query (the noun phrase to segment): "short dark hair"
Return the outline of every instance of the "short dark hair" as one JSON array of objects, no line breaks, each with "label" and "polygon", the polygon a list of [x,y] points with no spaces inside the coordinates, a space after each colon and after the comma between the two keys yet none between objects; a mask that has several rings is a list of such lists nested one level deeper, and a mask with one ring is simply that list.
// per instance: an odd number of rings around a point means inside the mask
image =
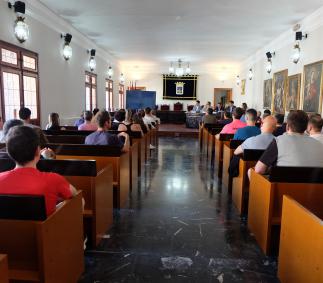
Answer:
[{"label": "short dark hair", "polygon": [[84,114],[84,119],[87,121],[91,121],[93,116],[93,113],[90,111],[85,111]]},{"label": "short dark hair", "polygon": [[109,112],[105,111],[102,111],[98,113],[96,117],[96,121],[99,127],[102,128],[103,128],[106,122],[110,122],[111,119],[110,116]]},{"label": "short dark hair", "polygon": [[195,101],[198,103],[200,103],[200,101],[198,100]]},{"label": "short dark hair", "polygon": [[213,109],[211,107],[207,109],[207,111],[209,115],[213,114]]},{"label": "short dark hair", "polygon": [[232,117],[232,113],[229,111],[225,111],[224,114],[228,119],[231,119]]},{"label": "short dark hair", "polygon": [[151,108],[150,107],[146,107],[145,109],[145,113],[148,114],[152,113],[151,112]]},{"label": "short dark hair", "polygon": [[26,120],[30,118],[31,116],[31,110],[29,108],[23,107],[19,110],[19,118],[22,120]]},{"label": "short dark hair", "polygon": [[9,130],[6,143],[7,149],[9,155],[16,163],[20,165],[24,165],[30,161],[34,160],[36,151],[40,145],[40,141],[39,136],[33,128],[26,126],[15,126]]},{"label": "short dark hair", "polygon": [[246,111],[246,115],[248,115],[248,119],[251,121],[255,122],[257,119],[257,111],[254,109],[251,108]]},{"label": "short dark hair", "polygon": [[15,126],[22,126],[23,124],[24,123],[20,120],[16,119],[11,119],[7,121],[6,121],[3,126],[3,134],[5,138],[11,128]]},{"label": "short dark hair", "polygon": [[240,119],[244,113],[243,109],[239,107],[238,107],[233,110],[233,114],[232,114],[235,119]]},{"label": "short dark hair", "polygon": [[93,112],[93,116],[95,116],[99,111],[99,109],[98,108],[94,108],[92,112]]},{"label": "short dark hair", "polygon": [[228,102],[234,104],[234,102],[235,101],[231,100]]},{"label": "short dark hair", "polygon": [[271,111],[269,109],[265,109],[264,111],[264,115],[265,114],[271,115]]},{"label": "short dark hair", "polygon": [[322,130],[323,124],[323,120],[321,116],[322,115],[316,114],[312,114],[309,118],[309,124],[310,124],[316,129],[314,130],[320,131]]},{"label": "short dark hair", "polygon": [[114,117],[116,121],[117,120],[118,122],[122,122],[124,121],[126,117],[126,113],[124,109],[120,109],[120,110],[116,112]]},{"label": "short dark hair", "polygon": [[284,116],[285,118],[284,114],[275,114],[275,119],[276,119],[278,124],[282,125],[284,122]]},{"label": "short dark hair", "polygon": [[247,103],[242,103],[242,108],[245,110],[248,108]]},{"label": "short dark hair", "polygon": [[309,119],[307,113],[301,110],[296,110],[290,112],[287,118],[287,123],[292,132],[299,133],[304,133],[307,128],[308,123]]}]

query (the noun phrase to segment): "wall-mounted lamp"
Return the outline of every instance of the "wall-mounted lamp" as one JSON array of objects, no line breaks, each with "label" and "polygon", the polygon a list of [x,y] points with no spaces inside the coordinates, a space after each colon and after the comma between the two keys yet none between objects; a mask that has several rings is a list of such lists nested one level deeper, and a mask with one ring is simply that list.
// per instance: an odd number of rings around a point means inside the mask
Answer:
[{"label": "wall-mounted lamp", "polygon": [[272,70],[272,59],[274,55],[275,57],[275,52],[267,52],[266,55],[267,59],[266,68],[267,73],[270,74]]},{"label": "wall-mounted lamp", "polygon": [[72,39],[72,35],[68,33],[65,34],[61,34],[61,38],[65,38],[64,39],[63,56],[66,61],[68,61],[72,56],[72,47],[70,45]]},{"label": "wall-mounted lamp", "polygon": [[185,70],[185,74],[187,74],[187,75],[191,73],[190,63],[188,61],[187,66]]},{"label": "wall-mounted lamp", "polygon": [[236,77],[236,84],[239,86],[241,82],[240,76],[238,74]]},{"label": "wall-mounted lamp", "polygon": [[16,37],[20,43],[22,43],[29,39],[29,29],[28,25],[24,22],[25,18],[24,16],[25,12],[25,3],[20,1],[16,1],[13,5],[11,2],[8,2],[8,6],[11,10],[12,7],[14,7],[14,10],[17,16],[17,18],[15,22],[14,31]]},{"label": "wall-mounted lamp", "polygon": [[96,67],[96,62],[95,58],[96,50],[94,49],[90,49],[92,50],[88,50],[88,53],[90,53],[90,58],[88,64],[88,65],[91,71],[94,71]]},{"label": "wall-mounted lamp", "polygon": [[108,68],[107,74],[110,80],[112,77],[114,72],[113,71],[112,67],[110,65]]},{"label": "wall-mounted lamp", "polygon": [[248,76],[249,80],[252,80],[253,78],[253,71],[251,67],[249,70]]},{"label": "wall-mounted lamp", "polygon": [[299,31],[298,30],[295,35],[296,42],[293,48],[292,52],[292,56],[291,56],[293,63],[297,64],[299,61],[301,56],[300,41],[301,41],[308,38],[308,34],[307,33],[303,34],[303,32]]},{"label": "wall-mounted lamp", "polygon": [[120,76],[119,80],[121,84],[124,84],[125,82],[125,78],[123,73],[121,73]]}]

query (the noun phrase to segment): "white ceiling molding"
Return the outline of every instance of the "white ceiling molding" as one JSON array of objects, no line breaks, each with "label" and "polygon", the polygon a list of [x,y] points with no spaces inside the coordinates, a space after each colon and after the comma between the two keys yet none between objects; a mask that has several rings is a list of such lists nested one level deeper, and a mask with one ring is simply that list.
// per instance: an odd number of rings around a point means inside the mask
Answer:
[{"label": "white ceiling molding", "polygon": [[[26,6],[26,14],[34,19],[50,28],[58,33],[57,37],[59,41],[59,34],[68,32],[72,34],[73,38],[72,42],[80,47],[84,48],[86,53],[86,49],[96,49],[96,56],[100,57],[105,61],[109,61],[114,63],[118,65],[118,59],[114,56],[102,48],[97,46],[95,42],[87,37],[76,29],[70,24],[65,20],[56,14],[39,1],[37,0],[25,0]],[[7,0],[3,0],[4,2],[8,2]],[[84,47],[86,43],[86,48]]]},{"label": "white ceiling molding", "polygon": [[[291,45],[295,44],[295,33],[293,30],[293,26],[289,30],[283,33],[278,37],[267,45],[256,51],[255,54],[249,57],[240,64],[240,72],[245,73],[249,70],[249,68],[253,66],[258,62],[265,59],[265,53],[269,50],[274,50],[278,53],[281,48]],[[299,22],[300,26],[300,30],[304,32],[309,33],[309,38],[311,33],[311,32],[323,26],[323,6],[316,11]]]}]

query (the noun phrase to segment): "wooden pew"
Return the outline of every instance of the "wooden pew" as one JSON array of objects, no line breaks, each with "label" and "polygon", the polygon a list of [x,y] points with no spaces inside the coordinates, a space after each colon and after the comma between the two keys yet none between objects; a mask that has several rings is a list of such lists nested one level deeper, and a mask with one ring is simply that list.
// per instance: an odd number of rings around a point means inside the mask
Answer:
[{"label": "wooden pew", "polygon": [[86,135],[46,135],[46,137],[49,143],[66,144],[84,144],[85,142]]},{"label": "wooden pew", "polygon": [[[97,246],[113,223],[113,179],[112,164],[97,170],[96,162],[92,160],[40,160],[37,165],[38,169],[43,172],[51,172],[59,174],[65,177],[69,183],[73,185],[76,189],[81,190],[85,201],[84,220],[84,231],[93,247]],[[14,162],[9,159],[0,159],[0,172],[1,172],[13,169],[15,166]]]},{"label": "wooden pew", "polygon": [[62,130],[58,131],[48,130],[43,130],[43,133],[46,135],[51,135],[49,136],[56,135],[65,135],[63,136],[71,135],[81,136],[80,135],[86,136],[94,132],[92,131],[78,131]]},{"label": "wooden pew", "polygon": [[119,147],[107,146],[79,145],[67,144],[59,145],[61,144],[48,144],[47,146],[51,148],[56,154],[56,159],[67,159],[90,160],[96,160],[97,164],[97,169],[101,169],[105,167],[109,164],[111,164],[113,169],[113,182],[114,192],[113,196],[114,200],[114,208],[120,209],[124,207],[129,197],[130,183],[130,161],[129,152],[123,153]]},{"label": "wooden pew", "polygon": [[228,188],[228,192],[231,193],[232,189],[232,178],[229,174],[228,171],[233,154],[235,149],[243,143],[243,141],[239,140],[232,140],[230,141],[225,141],[223,145],[223,164],[222,169],[223,167],[222,178],[222,184],[226,186]]},{"label": "wooden pew", "polygon": [[9,279],[8,262],[7,255],[1,254],[0,255],[0,282],[3,283],[9,283]]},{"label": "wooden pew", "polygon": [[212,168],[214,166],[215,150],[215,136],[220,133],[223,127],[218,125],[215,126],[217,127],[212,127],[208,129],[208,142],[207,147],[208,145],[207,152],[207,157],[210,161],[211,165]]},{"label": "wooden pew", "polygon": [[249,191],[248,220],[248,226],[250,230],[254,235],[258,243],[265,254],[276,254],[279,246],[279,233],[281,221],[283,195],[289,195],[297,201],[308,207],[315,213],[322,208],[323,198],[323,168],[289,167],[273,167],[270,176],[265,176],[258,174],[251,168],[251,177]]},{"label": "wooden pew", "polygon": [[77,282],[84,270],[83,231],[82,204],[82,195],[80,191],[74,198],[66,201],[51,215],[42,221],[38,220],[0,219],[0,253],[8,254],[9,275],[9,279],[14,281],[52,283],[66,283]]},{"label": "wooden pew", "polygon": [[240,215],[247,214],[248,205],[249,189],[249,185],[248,170],[253,167],[254,167],[257,162],[265,150],[250,150],[246,149],[248,150],[244,150],[243,155],[239,162],[239,176],[233,178],[232,185],[232,200],[234,204],[238,210]]},{"label": "wooden pew", "polygon": [[230,141],[233,137],[235,135],[231,134],[220,134],[220,135],[219,139],[215,139],[215,168],[217,168],[218,176],[220,179],[222,176],[223,158],[223,145],[225,141]]},{"label": "wooden pew", "polygon": [[283,198],[283,206],[282,217],[278,266],[278,276],[281,283],[293,283],[297,282],[302,283],[312,283],[323,282],[323,205],[319,214],[313,214],[312,212],[290,197],[285,195]]},{"label": "wooden pew", "polygon": [[199,144],[200,152],[202,152],[203,148],[203,130],[204,126],[203,123],[199,123],[199,136],[198,134]]}]

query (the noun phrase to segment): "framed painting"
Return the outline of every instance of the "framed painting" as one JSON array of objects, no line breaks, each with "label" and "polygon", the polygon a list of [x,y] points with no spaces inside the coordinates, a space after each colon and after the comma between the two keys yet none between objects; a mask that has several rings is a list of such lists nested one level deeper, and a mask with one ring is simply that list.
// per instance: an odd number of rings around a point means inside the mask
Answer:
[{"label": "framed painting", "polygon": [[303,74],[304,78],[303,80],[304,84],[302,102],[302,108],[305,112],[312,113],[321,113],[322,107],[322,81],[323,77],[322,74],[323,64],[323,60],[318,62],[314,63],[304,66],[304,70]]},{"label": "framed painting", "polygon": [[269,79],[264,81],[264,85],[263,100],[263,108],[270,109],[271,109],[272,101],[272,79]]},{"label": "framed painting", "polygon": [[299,109],[300,92],[301,84],[301,74],[295,74],[297,75],[289,76],[288,79],[288,90],[286,94],[286,111],[296,110]]},{"label": "framed painting", "polygon": [[272,109],[275,114],[284,114],[285,112],[285,102],[287,89],[288,75],[288,69],[281,71],[274,74],[273,83],[273,94]]},{"label": "framed painting", "polygon": [[245,89],[246,83],[246,79],[242,79],[244,80],[241,80],[241,95],[245,95]]}]

